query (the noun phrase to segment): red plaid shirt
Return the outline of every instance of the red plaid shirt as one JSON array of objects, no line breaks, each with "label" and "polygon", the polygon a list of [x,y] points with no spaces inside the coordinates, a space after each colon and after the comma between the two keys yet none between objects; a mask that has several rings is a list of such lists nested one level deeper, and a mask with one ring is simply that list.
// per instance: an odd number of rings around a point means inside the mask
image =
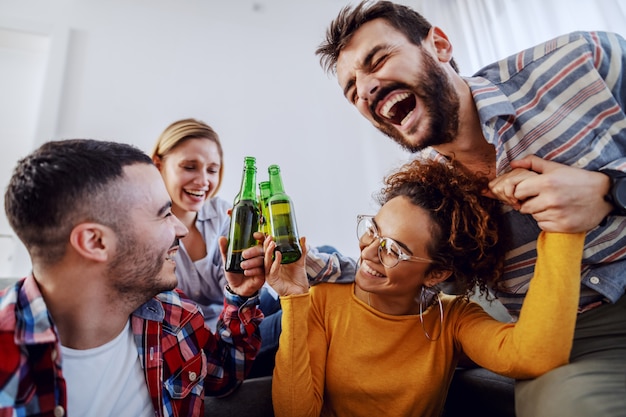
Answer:
[{"label": "red plaid shirt", "polygon": [[[258,296],[245,300],[235,295],[227,293],[224,307],[215,335],[204,326],[204,320],[196,305],[179,291],[161,293],[137,309],[131,317],[131,324],[150,395],[155,409],[155,416],[199,416],[203,414],[204,395],[224,395],[233,390],[248,372],[260,346],[258,327],[263,314],[257,308]],[[64,416],[67,408],[65,381],[61,369],[61,350],[57,333],[35,280],[31,275],[0,293],[0,416]]]}]

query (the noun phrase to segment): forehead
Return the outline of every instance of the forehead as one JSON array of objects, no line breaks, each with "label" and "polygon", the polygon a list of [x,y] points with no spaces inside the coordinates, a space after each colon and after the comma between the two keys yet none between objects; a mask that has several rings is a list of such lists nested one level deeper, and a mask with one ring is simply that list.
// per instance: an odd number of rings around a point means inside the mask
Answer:
[{"label": "forehead", "polygon": [[186,159],[196,159],[217,160],[217,162],[221,162],[220,158],[219,147],[215,141],[205,138],[198,138],[196,139],[188,139],[180,143],[169,152],[169,156],[177,156]]},{"label": "forehead", "polygon": [[406,36],[391,25],[385,19],[377,18],[364,24],[358,29],[354,33],[347,44],[341,51],[338,57],[337,64],[337,75],[341,85],[341,77],[351,74],[362,62],[366,55],[373,49],[380,46],[390,47],[403,45],[410,43]]},{"label": "forehead", "polygon": [[383,205],[376,216],[376,221],[380,234],[402,242],[410,248],[416,248],[423,247],[431,241],[431,234],[432,220],[426,210],[412,203],[407,196],[399,196],[393,198]]}]

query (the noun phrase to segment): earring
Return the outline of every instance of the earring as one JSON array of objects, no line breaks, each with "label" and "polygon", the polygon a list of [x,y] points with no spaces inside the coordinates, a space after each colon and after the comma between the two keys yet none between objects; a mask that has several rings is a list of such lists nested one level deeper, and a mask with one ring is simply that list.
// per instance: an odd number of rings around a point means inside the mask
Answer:
[{"label": "earring", "polygon": [[[438,340],[441,334],[443,327],[443,320],[444,316],[443,307],[438,290],[431,287],[422,286],[420,295],[419,304],[419,315],[421,324],[425,335],[430,341],[434,341]],[[425,328],[423,317],[424,304],[428,308],[432,303],[433,297],[435,297],[438,303],[440,315],[440,328],[439,333],[436,338],[431,338],[431,337]]]}]

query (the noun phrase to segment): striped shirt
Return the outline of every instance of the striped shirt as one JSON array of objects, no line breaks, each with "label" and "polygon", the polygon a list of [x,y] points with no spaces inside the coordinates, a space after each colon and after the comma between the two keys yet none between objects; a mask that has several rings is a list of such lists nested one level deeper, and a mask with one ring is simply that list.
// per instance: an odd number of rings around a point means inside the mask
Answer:
[{"label": "striped shirt", "polygon": [[[496,147],[496,169],[498,175],[510,171],[510,162],[532,154],[548,160],[592,171],[608,168],[626,171],[626,115],[623,108],[626,98],[626,41],[617,34],[602,32],[575,32],[554,39],[485,67],[466,80],[474,97],[485,138]],[[588,233],[584,251],[580,311],[584,311],[604,300],[615,302],[624,294],[626,285],[626,217],[609,216],[605,222]],[[513,316],[517,315],[531,279],[536,259],[536,241],[540,230],[532,217],[509,209],[505,214],[510,230],[507,234],[510,239],[504,276],[496,294]],[[437,159],[443,157],[431,148],[427,148],[418,157]]]},{"label": "striped shirt", "polygon": [[[204,320],[196,305],[177,290],[159,294],[136,310],[131,317],[131,325],[154,410],[154,417],[183,416],[200,416],[204,414],[204,395],[223,395],[236,388],[250,369],[260,345],[258,328],[262,315],[256,307],[258,296],[245,300],[226,291],[223,310],[215,335],[204,326]],[[67,414],[66,384],[62,371],[62,361],[59,338],[35,279],[31,276],[0,292],[0,416],[62,416]]]}]

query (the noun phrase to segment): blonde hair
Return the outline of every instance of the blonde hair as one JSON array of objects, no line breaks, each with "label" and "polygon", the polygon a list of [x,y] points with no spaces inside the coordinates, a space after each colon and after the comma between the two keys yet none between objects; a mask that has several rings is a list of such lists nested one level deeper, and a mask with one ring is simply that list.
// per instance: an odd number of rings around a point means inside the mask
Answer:
[{"label": "blonde hair", "polygon": [[218,177],[219,181],[216,188],[213,190],[212,195],[216,194],[222,182],[224,169],[223,149],[218,134],[210,126],[203,122],[192,118],[175,121],[171,124],[162,132],[150,154],[153,161],[157,158],[161,159],[165,157],[176,147],[185,141],[192,139],[206,139],[212,141],[217,145],[220,158],[220,165]]}]

